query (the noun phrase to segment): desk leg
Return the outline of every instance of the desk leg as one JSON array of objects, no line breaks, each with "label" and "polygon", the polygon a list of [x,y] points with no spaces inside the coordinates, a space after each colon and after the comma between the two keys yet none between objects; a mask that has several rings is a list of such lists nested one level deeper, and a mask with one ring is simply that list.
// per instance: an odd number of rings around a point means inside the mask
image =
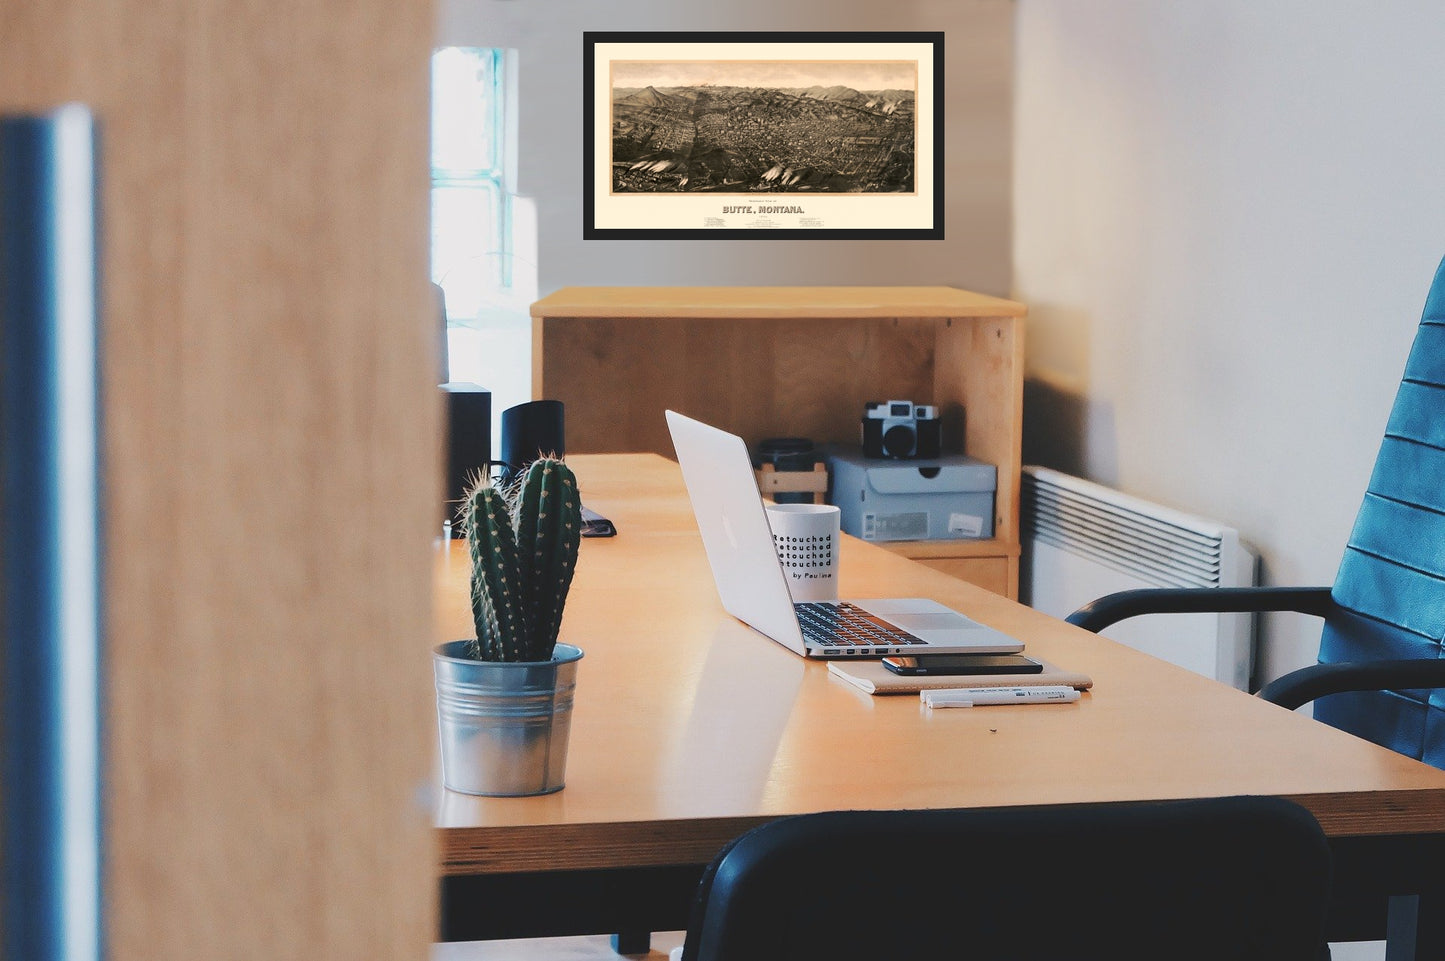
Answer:
[{"label": "desk leg", "polygon": [[625,955],[646,954],[650,952],[651,931],[625,930],[611,935],[611,947],[616,953]]},{"label": "desk leg", "polygon": [[1387,931],[1386,961],[1445,961],[1445,893],[1432,892],[1420,895],[1392,896],[1389,900]]}]

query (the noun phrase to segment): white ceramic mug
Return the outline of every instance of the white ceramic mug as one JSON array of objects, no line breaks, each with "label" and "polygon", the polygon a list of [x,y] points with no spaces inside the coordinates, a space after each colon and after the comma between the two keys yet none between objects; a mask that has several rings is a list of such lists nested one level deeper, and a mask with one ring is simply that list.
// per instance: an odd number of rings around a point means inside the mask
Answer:
[{"label": "white ceramic mug", "polygon": [[805,504],[768,504],[766,510],[779,560],[787,577],[788,586],[794,602],[819,601],[836,601],[838,597],[837,579],[840,532],[840,509],[834,505]]}]

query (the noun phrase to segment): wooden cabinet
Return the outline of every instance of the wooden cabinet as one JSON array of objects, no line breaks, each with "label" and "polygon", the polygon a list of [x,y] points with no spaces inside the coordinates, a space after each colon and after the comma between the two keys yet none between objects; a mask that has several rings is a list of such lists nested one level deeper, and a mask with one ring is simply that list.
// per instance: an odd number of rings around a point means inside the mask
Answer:
[{"label": "wooden cabinet", "polygon": [[867,400],[907,399],[940,407],[945,452],[963,452],[998,466],[994,539],[974,541],[896,542],[883,546],[1010,597],[1017,596],[1019,544],[1018,509],[1025,306],[1014,302],[947,287],[573,287],[560,290],[533,304],[533,396],[564,401],[568,453],[648,451],[674,456],[662,412],[668,407],[736,432],[751,445],[768,436],[805,436],[817,442],[858,443],[861,410]]}]

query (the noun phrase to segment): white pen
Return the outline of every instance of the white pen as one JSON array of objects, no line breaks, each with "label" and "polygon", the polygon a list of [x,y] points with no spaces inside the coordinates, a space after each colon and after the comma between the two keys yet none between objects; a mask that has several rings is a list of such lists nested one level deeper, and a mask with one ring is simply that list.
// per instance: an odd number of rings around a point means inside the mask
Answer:
[{"label": "white pen", "polygon": [[922,703],[930,708],[965,707],[1016,704],[1045,703],[1068,703],[1078,701],[1081,695],[1074,688],[1067,686],[1040,685],[1028,687],[992,687],[933,689],[920,691]]}]

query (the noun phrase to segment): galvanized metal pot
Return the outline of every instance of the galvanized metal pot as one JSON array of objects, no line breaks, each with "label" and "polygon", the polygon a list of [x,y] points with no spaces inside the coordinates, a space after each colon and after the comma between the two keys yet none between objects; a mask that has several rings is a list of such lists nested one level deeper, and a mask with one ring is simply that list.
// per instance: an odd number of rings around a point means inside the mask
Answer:
[{"label": "galvanized metal pot", "polygon": [[584,653],[573,645],[557,643],[551,661],[527,662],[485,662],[466,658],[467,640],[444,643],[433,650],[444,787],[468,794],[492,796],[525,796],[552,793],[563,788],[577,665]]}]

